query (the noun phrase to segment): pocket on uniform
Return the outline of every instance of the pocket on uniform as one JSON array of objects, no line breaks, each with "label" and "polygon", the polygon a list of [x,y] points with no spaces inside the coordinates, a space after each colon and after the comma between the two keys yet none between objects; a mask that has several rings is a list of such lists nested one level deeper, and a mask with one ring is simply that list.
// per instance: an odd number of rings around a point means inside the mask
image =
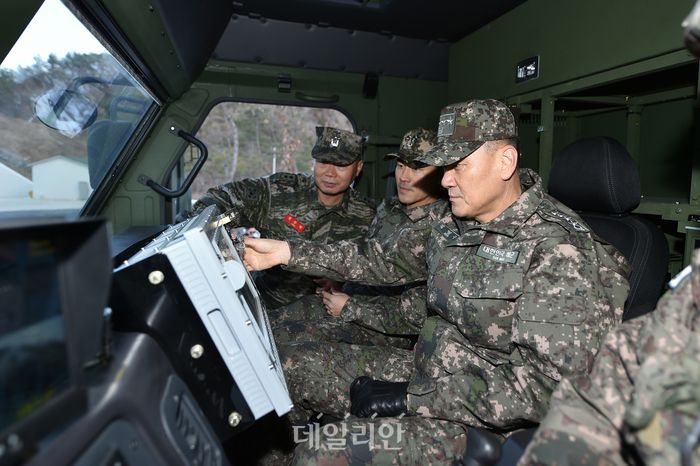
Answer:
[{"label": "pocket on uniform", "polygon": [[587,318],[588,314],[593,312],[593,309],[587,308],[585,298],[577,296],[560,296],[548,295],[544,296],[537,294],[526,293],[521,299],[518,312],[518,320],[525,322],[578,325],[584,322]]},{"label": "pocket on uniform", "polygon": [[414,376],[410,382],[408,387],[407,392],[413,395],[419,396],[428,394],[436,390],[436,379],[430,379],[417,376]]},{"label": "pocket on uniform", "polygon": [[472,299],[499,299],[514,300],[521,296],[523,291],[523,280],[524,272],[522,267],[504,264],[494,263],[490,263],[481,267],[462,271],[457,274],[454,285],[455,290],[461,297]]},{"label": "pocket on uniform", "polygon": [[463,335],[467,336],[472,343],[476,345],[508,352],[511,344],[511,332],[513,316],[523,293],[523,267],[506,264],[502,264],[489,261],[488,263],[466,264],[461,271],[461,275],[456,278],[453,285],[454,298],[462,303],[450,313],[451,320],[456,324]]},{"label": "pocket on uniform", "polygon": [[602,333],[586,322],[588,315],[594,311],[585,307],[587,301],[583,297],[571,296],[538,296],[526,292],[521,298],[514,324],[515,339],[519,344],[534,349],[542,364],[541,371],[554,380],[560,380],[562,375],[581,373],[590,369],[590,365],[596,350],[599,346]]}]

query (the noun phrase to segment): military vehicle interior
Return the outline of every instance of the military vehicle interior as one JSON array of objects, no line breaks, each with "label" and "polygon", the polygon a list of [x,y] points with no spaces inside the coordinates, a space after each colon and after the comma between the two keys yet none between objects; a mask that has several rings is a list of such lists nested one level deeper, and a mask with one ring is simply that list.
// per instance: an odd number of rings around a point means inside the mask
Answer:
[{"label": "military vehicle interior", "polygon": [[[32,91],[27,104],[0,88],[0,114],[16,112],[12,120],[2,118],[0,158],[4,187],[34,184],[30,199],[16,200],[0,188],[0,259],[6,288],[0,287],[6,309],[23,300],[51,309],[47,322],[63,314],[65,330],[60,339],[66,361],[41,360],[38,364],[57,365],[62,386],[29,388],[25,398],[8,388],[8,377],[22,378],[33,359],[32,348],[19,349],[20,323],[0,324],[0,342],[23,354],[4,364],[1,397],[19,396],[23,415],[6,411],[0,417],[0,464],[97,464],[248,464],[234,438],[264,416],[284,415],[284,379],[269,379],[269,400],[254,408],[244,387],[231,379],[231,361],[224,356],[206,362],[196,354],[221,351],[193,302],[190,317],[175,324],[166,317],[187,299],[187,287],[149,274],[154,265],[175,275],[163,259],[178,241],[197,241],[228,274],[243,277],[220,285],[220,293],[240,294],[258,333],[245,336],[259,343],[276,369],[275,351],[256,296],[246,285],[247,272],[237,265],[234,245],[224,245],[215,227],[196,240],[184,234],[195,226],[177,222],[192,205],[191,185],[208,156],[198,132],[212,109],[225,101],[336,109],[345,115],[356,132],[367,137],[364,171],[356,188],[378,200],[390,193],[389,164],[383,156],[398,147],[404,131],[417,127],[435,128],[441,107],[474,98],[495,98],[508,103],[519,125],[520,166],[538,170],[550,192],[579,212],[601,236],[619,248],[633,264],[632,294],[625,319],[649,312],[664,289],[664,283],[688,264],[693,250],[700,246],[700,139],[698,115],[698,59],[684,48],[682,22],[695,3],[689,0],[675,2],[516,0],[463,1],[433,0],[210,0],[202,3],[182,0],[59,0],[103,47],[112,75],[58,76],[44,89],[27,77],[31,66],[0,69],[0,77]],[[29,157],[21,169],[10,170],[39,131],[51,131],[75,146],[88,175],[78,183],[80,202],[28,211],[18,207],[38,200],[42,164]],[[6,59],[42,7],[58,0],[7,0],[1,5],[0,56]],[[6,284],[37,269],[51,290],[35,300],[36,286]],[[33,250],[46,243],[40,261],[16,268],[26,251]],[[164,244],[132,263],[127,262],[153,240]],[[523,445],[517,444],[498,464],[514,464]],[[46,149],[61,162],[67,154],[62,147]],[[153,372],[155,381],[146,387],[138,374]],[[61,243],[64,235],[74,235],[84,243]],[[601,154],[613,157],[612,168],[597,158]],[[87,297],[77,297],[76,290],[90,287]],[[76,263],[92,257],[92,269]],[[47,42],[61,37],[44,30]],[[41,130],[13,124],[35,123]]]}]

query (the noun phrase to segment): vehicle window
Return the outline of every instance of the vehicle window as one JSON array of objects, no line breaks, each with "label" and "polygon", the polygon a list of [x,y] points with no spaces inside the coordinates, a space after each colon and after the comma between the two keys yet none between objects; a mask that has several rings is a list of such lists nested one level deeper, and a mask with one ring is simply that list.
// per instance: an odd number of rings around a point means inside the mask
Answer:
[{"label": "vehicle window", "polygon": [[129,139],[138,123],[154,101],[82,23],[58,0],[46,0],[0,66],[0,217],[58,215],[69,217],[76,216],[86,201],[108,172],[112,163]]},{"label": "vehicle window", "polygon": [[[344,114],[333,109],[232,102],[226,102],[217,105],[212,109],[197,134],[208,148],[209,157],[192,185],[192,200],[196,201],[211,187],[234,180],[259,177],[279,172],[311,172],[312,166],[311,150],[316,141],[315,127],[320,126],[330,126],[354,132],[352,124]],[[195,160],[188,160],[185,169],[186,174]]]}]

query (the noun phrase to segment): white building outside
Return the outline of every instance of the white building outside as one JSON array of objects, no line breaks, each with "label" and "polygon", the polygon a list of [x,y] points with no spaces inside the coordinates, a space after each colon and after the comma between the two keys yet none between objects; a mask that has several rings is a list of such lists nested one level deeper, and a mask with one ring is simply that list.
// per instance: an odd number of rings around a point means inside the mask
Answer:
[{"label": "white building outside", "polygon": [[0,162],[0,198],[10,198],[14,199],[19,198],[26,198],[31,196],[33,189],[33,182]]},{"label": "white building outside", "polygon": [[36,162],[31,165],[32,173],[32,180],[34,184],[33,198],[38,200],[83,201],[87,199],[90,193],[88,166],[86,162],[76,159],[59,155]]},{"label": "white building outside", "polygon": [[59,215],[77,215],[91,193],[87,163],[80,160],[64,156],[54,156],[31,165],[32,181],[0,162],[0,219],[7,215],[11,216],[18,212],[32,212],[38,215],[45,215],[51,211]]}]

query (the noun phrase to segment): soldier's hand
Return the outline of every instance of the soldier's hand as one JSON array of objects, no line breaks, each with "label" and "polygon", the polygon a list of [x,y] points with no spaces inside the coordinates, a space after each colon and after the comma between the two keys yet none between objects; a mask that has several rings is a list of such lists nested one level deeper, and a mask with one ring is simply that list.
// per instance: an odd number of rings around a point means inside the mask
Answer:
[{"label": "soldier's hand", "polygon": [[365,376],[362,376],[355,379],[350,386],[351,414],[360,417],[369,417],[376,413],[377,417],[389,417],[398,416],[402,414],[407,414],[407,392],[408,382],[387,382],[375,380]]},{"label": "soldier's hand", "polygon": [[321,291],[321,295],[324,305],[326,309],[327,313],[335,317],[340,316],[345,305],[351,296],[345,293],[332,290],[329,291]]},{"label": "soldier's hand", "polygon": [[255,239],[247,236],[244,240],[245,248],[243,256],[243,260],[248,271],[265,270],[278,265],[286,265],[291,257],[291,253],[288,243],[285,241],[266,239]]},{"label": "soldier's hand", "polygon": [[319,289],[323,291],[330,291],[334,290],[337,291],[341,289],[342,283],[332,279],[325,277],[320,278],[314,278],[313,280],[318,286],[317,293]]}]

